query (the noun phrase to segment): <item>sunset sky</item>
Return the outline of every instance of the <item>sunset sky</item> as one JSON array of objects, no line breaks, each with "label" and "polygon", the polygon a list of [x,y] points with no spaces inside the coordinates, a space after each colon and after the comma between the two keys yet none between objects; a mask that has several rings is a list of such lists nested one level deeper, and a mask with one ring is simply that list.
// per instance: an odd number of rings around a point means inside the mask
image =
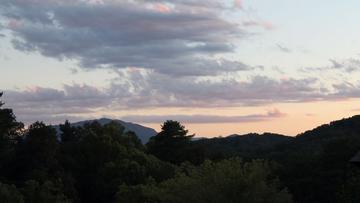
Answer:
[{"label": "sunset sky", "polygon": [[360,113],[360,1],[310,0],[168,0],[0,0],[0,91],[4,92],[3,99],[9,107],[14,109],[17,119],[28,124],[38,120],[51,124],[57,124],[67,119],[73,122],[88,119],[107,117],[138,123],[158,129],[164,120],[170,119],[182,121],[190,131],[199,136],[206,137],[252,132],[270,132],[294,135],[322,124]]}]

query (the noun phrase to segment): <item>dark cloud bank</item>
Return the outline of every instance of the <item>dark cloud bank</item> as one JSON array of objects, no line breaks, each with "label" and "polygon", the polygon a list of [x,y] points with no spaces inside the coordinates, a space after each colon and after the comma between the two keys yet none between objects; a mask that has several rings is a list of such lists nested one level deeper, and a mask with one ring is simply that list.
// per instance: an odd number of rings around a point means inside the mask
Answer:
[{"label": "dark cloud bank", "polygon": [[248,70],[248,66],[240,62],[219,58],[214,56],[233,52],[235,48],[234,42],[247,34],[237,23],[231,22],[221,17],[222,12],[231,8],[214,0],[206,1],[156,1],[126,0],[120,1],[108,0],[103,3],[93,3],[99,1],[37,0],[4,0],[1,7],[1,12],[9,21],[8,27],[14,34],[13,45],[20,51],[36,51],[45,56],[56,58],[76,59],[83,68],[93,68],[110,67],[120,69],[131,67],[137,67],[154,70],[160,73],[176,76],[201,75],[215,75],[222,72],[228,72]]}]

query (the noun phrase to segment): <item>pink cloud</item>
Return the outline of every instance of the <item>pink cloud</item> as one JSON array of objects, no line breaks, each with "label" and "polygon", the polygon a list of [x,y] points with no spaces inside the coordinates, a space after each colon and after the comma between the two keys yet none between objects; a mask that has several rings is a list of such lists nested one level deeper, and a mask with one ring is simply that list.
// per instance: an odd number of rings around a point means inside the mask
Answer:
[{"label": "pink cloud", "polygon": [[13,19],[9,21],[7,27],[10,29],[15,29],[19,28],[23,25],[22,21],[14,19]]},{"label": "pink cloud", "polygon": [[263,21],[261,24],[265,29],[270,30],[275,28],[274,24],[270,22],[266,21]]},{"label": "pink cloud", "polygon": [[280,109],[275,108],[273,109],[268,111],[267,114],[268,116],[275,117],[282,117],[287,115],[279,110]]},{"label": "pink cloud", "polygon": [[128,67],[127,70],[128,73],[138,73],[142,71],[143,69],[136,67]]},{"label": "pink cloud", "polygon": [[32,93],[38,93],[36,92],[40,91],[41,88],[37,86],[28,86],[27,88],[26,86],[26,91]]},{"label": "pink cloud", "polygon": [[243,9],[243,0],[234,0],[234,7],[238,8],[239,9]]},{"label": "pink cloud", "polygon": [[164,4],[159,3],[154,5],[154,10],[158,11],[156,12],[165,13],[169,13],[171,12],[171,8],[168,6]]}]

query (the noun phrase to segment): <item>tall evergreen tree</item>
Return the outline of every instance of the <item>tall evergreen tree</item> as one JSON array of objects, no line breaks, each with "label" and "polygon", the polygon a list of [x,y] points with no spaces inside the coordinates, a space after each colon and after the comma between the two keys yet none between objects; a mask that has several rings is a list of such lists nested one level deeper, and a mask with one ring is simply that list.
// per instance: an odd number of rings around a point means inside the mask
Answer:
[{"label": "tall evergreen tree", "polygon": [[188,130],[186,130],[184,126],[177,121],[169,120],[162,125],[161,131],[156,136],[152,137],[147,145],[148,148],[148,152],[152,154],[162,160],[177,164],[182,162],[187,159],[186,149],[190,143],[191,139],[194,135],[188,135]]},{"label": "tall evergreen tree", "polygon": [[16,118],[12,110],[13,109],[3,108],[4,103],[1,100],[3,93],[0,92],[0,177],[0,181],[6,179],[5,177],[1,177],[2,176],[6,176],[7,172],[9,171],[8,167],[9,163],[13,157],[14,155],[15,149],[15,145],[20,138],[18,137],[20,136],[24,126],[22,123],[16,121]]}]

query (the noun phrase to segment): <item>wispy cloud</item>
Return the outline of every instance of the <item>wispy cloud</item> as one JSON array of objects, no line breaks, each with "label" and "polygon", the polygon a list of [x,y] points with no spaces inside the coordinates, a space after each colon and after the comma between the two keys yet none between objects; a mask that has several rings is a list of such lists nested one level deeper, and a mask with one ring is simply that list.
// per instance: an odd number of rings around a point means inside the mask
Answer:
[{"label": "wispy cloud", "polygon": [[249,21],[244,21],[242,24],[243,26],[248,27],[259,27],[267,30],[271,30],[275,28],[275,27],[272,23],[268,21],[258,20],[247,20]]},{"label": "wispy cloud", "polygon": [[276,44],[276,47],[281,51],[285,53],[292,53],[292,50],[280,44]]},{"label": "wispy cloud", "polygon": [[360,71],[360,60],[359,58],[355,58],[349,57],[351,58],[341,59],[343,60],[335,59],[329,59],[330,64],[325,66],[313,67],[307,67],[300,70],[300,71],[305,72],[315,72],[313,71],[320,72],[324,72],[333,70],[337,71],[341,71],[343,73],[352,73],[358,71]]},{"label": "wispy cloud", "polygon": [[185,123],[195,123],[199,124],[214,123],[247,123],[264,121],[285,116],[286,114],[282,113],[277,109],[269,111],[265,114],[257,114],[238,116],[231,116],[209,115],[131,115],[120,118],[127,121],[143,123],[159,123],[163,122],[167,120],[174,120]]}]

